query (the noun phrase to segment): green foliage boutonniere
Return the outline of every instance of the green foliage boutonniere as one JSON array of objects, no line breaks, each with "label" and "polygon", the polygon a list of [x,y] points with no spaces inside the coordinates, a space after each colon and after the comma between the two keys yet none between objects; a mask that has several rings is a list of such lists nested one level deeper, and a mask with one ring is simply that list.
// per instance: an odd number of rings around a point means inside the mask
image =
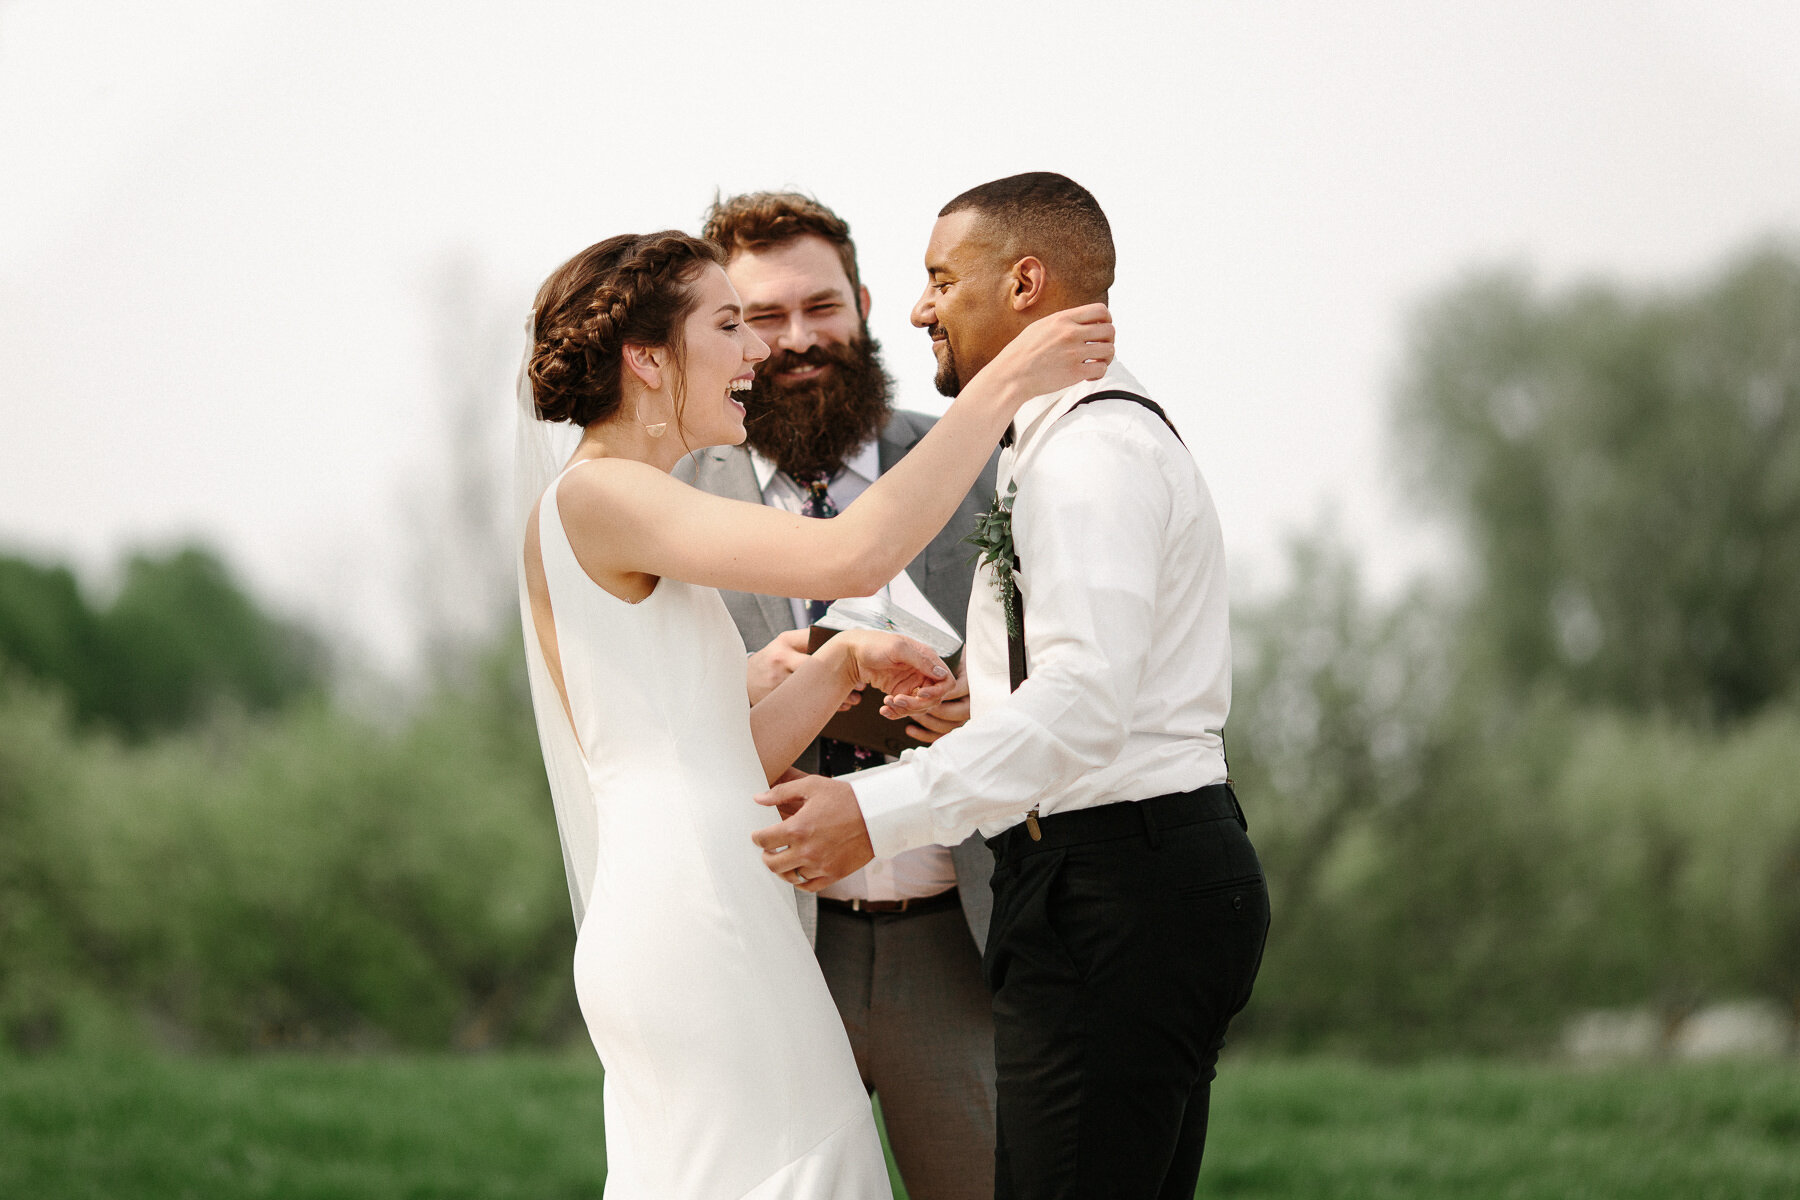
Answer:
[{"label": "green foliage boutonniere", "polygon": [[1019,634],[1016,569],[1017,557],[1014,545],[1012,526],[1012,507],[1016,498],[1017,486],[1014,480],[1009,485],[1004,496],[997,495],[989,511],[976,520],[974,531],[964,540],[977,548],[976,563],[992,565],[994,569],[993,584],[1005,611],[1009,636]]}]

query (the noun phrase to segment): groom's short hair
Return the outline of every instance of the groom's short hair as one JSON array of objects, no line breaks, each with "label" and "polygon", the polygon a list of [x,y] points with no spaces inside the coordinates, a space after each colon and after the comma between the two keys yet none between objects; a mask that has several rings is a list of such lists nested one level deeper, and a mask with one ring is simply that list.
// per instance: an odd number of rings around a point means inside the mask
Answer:
[{"label": "groom's short hair", "polygon": [[1028,172],[982,184],[955,197],[940,210],[939,217],[974,209],[991,229],[997,250],[1013,262],[1027,256],[1037,257],[1063,278],[1072,300],[1082,302],[1103,300],[1114,279],[1116,257],[1109,222],[1092,194],[1073,180],[1054,172]]},{"label": "groom's short hair", "polygon": [[767,250],[809,235],[820,237],[836,250],[854,294],[861,286],[856,254],[847,222],[813,198],[798,193],[762,191],[742,194],[725,199],[716,197],[707,214],[701,236],[722,246],[728,259],[742,252]]}]

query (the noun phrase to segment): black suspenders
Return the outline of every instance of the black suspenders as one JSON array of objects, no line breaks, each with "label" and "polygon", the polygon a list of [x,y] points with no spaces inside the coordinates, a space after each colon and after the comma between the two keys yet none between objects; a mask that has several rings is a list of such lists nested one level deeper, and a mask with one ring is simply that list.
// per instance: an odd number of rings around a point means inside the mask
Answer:
[{"label": "black suspenders", "polygon": [[[1008,636],[1008,649],[1010,690],[1016,690],[1027,676],[1024,637],[1024,603],[1022,595],[1016,585],[1004,590]],[[1068,411],[1086,404],[1106,399],[1121,399],[1139,404],[1159,417],[1180,442],[1181,436],[1162,408],[1149,398],[1125,390],[1105,390],[1088,395],[1077,401]],[[1015,548],[1011,566],[1016,581],[1022,566]],[[1009,425],[1008,436],[1010,441],[1011,429]]]}]

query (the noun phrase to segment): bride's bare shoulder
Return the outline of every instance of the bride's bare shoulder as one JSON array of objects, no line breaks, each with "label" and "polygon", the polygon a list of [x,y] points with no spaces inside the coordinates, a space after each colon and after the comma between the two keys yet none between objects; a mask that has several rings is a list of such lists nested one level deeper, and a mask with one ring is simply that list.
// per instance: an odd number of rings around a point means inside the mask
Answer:
[{"label": "bride's bare shoulder", "polygon": [[666,532],[668,525],[690,506],[695,490],[651,464],[631,459],[602,457],[582,461],[566,472],[556,486],[556,505],[566,532],[578,544],[599,540],[616,544]]},{"label": "bride's bare shoulder", "polygon": [[671,488],[682,489],[686,486],[652,465],[632,459],[604,457],[581,460],[568,468],[555,485],[558,508],[564,508],[573,503],[577,505],[630,503],[648,494],[657,494]]}]

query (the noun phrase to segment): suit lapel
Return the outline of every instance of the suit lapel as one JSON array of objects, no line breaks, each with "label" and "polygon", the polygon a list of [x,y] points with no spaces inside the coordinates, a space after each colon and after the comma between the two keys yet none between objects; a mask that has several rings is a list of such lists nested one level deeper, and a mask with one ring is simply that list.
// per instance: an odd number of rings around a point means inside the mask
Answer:
[{"label": "suit lapel", "polygon": [[[963,498],[955,515],[906,569],[915,584],[961,636],[965,630],[975,551],[964,540],[993,500],[998,452],[996,448],[971,491]],[[927,432],[936,419],[897,411],[884,430],[879,445],[881,468],[885,472]]]},{"label": "suit lapel", "polygon": [[878,457],[880,470],[884,473],[891,469],[922,437],[922,433],[915,429],[897,413],[888,420],[878,440]]},{"label": "suit lapel", "polygon": [[[932,422],[928,417],[924,429],[917,427],[897,410],[884,427],[878,441],[879,469],[884,475],[915,445],[920,441]],[[905,569],[912,581],[941,611],[943,606],[933,586],[931,566],[945,532],[941,530],[926,547]],[[961,614],[945,613],[946,617],[960,630]]]}]

